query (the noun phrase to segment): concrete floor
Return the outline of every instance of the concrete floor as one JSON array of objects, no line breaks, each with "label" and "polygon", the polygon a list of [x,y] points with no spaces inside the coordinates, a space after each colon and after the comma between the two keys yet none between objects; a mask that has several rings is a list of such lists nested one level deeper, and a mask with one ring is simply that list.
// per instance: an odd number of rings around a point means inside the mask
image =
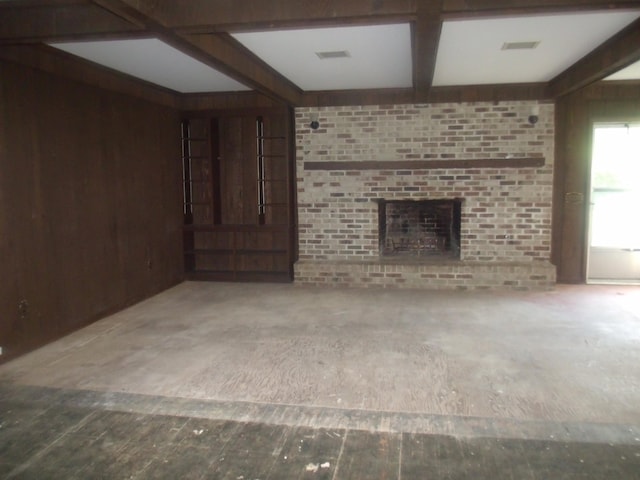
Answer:
[{"label": "concrete floor", "polygon": [[[407,435],[429,435],[435,438],[568,442],[572,445],[602,444],[632,449],[621,456],[638,468],[616,472],[640,471],[640,288],[631,286],[558,286],[554,291],[533,293],[493,292],[480,293],[396,290],[319,289],[277,284],[240,284],[187,282],[0,367],[0,384],[10,405],[39,397],[41,404],[166,416],[176,416],[286,428],[334,429],[385,436],[403,446]],[[551,472],[548,465],[513,478],[543,478]],[[14,473],[28,471],[29,459],[9,464]],[[367,478],[357,474],[346,476],[344,467],[340,475],[333,469],[330,478]],[[403,469],[396,467],[393,475],[375,478],[401,478]],[[470,476],[441,475],[434,478],[474,478]],[[586,475],[555,478],[601,478]]]}]

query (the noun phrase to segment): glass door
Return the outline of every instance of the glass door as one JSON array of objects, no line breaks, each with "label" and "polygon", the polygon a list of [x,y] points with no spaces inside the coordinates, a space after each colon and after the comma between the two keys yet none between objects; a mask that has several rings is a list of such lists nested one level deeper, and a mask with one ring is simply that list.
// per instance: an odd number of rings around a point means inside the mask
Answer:
[{"label": "glass door", "polygon": [[592,150],[591,175],[589,242],[587,269],[587,282],[592,283],[640,283],[640,123],[634,124],[598,124],[594,126]]}]

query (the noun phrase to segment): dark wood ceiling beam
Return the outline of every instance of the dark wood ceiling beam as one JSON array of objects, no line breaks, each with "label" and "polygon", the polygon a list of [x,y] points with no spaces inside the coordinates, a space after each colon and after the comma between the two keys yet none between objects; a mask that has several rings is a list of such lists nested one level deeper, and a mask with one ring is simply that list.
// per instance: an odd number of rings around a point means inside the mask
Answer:
[{"label": "dark wood ceiling beam", "polygon": [[64,5],[50,6],[34,6],[10,8],[0,7],[0,44],[5,45],[54,41],[93,37],[118,36],[122,37],[142,33],[140,28],[94,5]]},{"label": "dark wood ceiling beam", "polygon": [[281,103],[275,102],[271,99],[257,92],[253,91],[249,92],[202,93],[184,94],[180,95],[180,110],[187,112],[193,112],[207,110],[229,110],[247,108],[265,108],[282,107]]},{"label": "dark wood ceiling beam", "polygon": [[517,15],[544,13],[554,13],[622,9],[636,9],[640,6],[637,0],[515,0],[443,0],[442,14],[446,18],[485,16],[494,16]]},{"label": "dark wood ceiling beam", "polygon": [[71,5],[85,5],[90,3],[90,0],[4,0],[0,2],[0,11],[7,9],[18,7],[18,8],[33,7],[47,7]]},{"label": "dark wood ceiling beam", "polygon": [[[639,8],[638,0],[573,0],[367,0],[272,0],[268,2],[261,0],[192,0],[188,2],[177,2],[173,0],[131,0],[129,4],[151,15],[161,24],[184,33],[193,33],[338,25],[425,21],[425,12],[432,16],[437,14],[447,18],[458,16],[499,15],[551,12],[633,8]],[[21,0],[0,2],[0,37],[4,43],[32,42],[41,39],[70,38],[105,35],[110,36],[140,31],[131,17],[124,15],[120,19],[96,7],[88,0]]]},{"label": "dark wood ceiling beam", "polygon": [[177,2],[173,0],[137,0],[137,4],[164,24],[171,28],[192,32],[237,31],[278,28],[288,28],[360,23],[383,23],[407,21],[414,19],[416,11],[416,3],[430,3],[430,0],[271,0],[191,0],[187,2]]},{"label": "dark wood ceiling beam", "polygon": [[167,25],[176,29],[194,29],[198,31],[234,31],[279,28],[288,28],[357,23],[388,23],[414,20],[421,12],[437,12],[447,17],[452,16],[499,15],[581,11],[590,10],[638,8],[638,0],[357,0],[233,0],[191,0],[187,2],[177,2],[173,0],[137,0],[138,4],[149,10]]},{"label": "dark wood ceiling beam", "polygon": [[416,103],[449,103],[472,102],[491,102],[521,100],[535,100],[544,101],[549,100],[545,83],[525,84],[475,85],[465,86],[433,87],[429,90],[427,98],[416,101],[414,89],[409,88],[320,91],[305,92],[303,102],[300,106],[310,107],[366,105],[375,104],[382,105]]},{"label": "dark wood ceiling beam", "polygon": [[565,95],[604,78],[633,63],[640,60],[640,19],[638,19],[576,63],[549,82],[548,89],[549,95],[555,98]]},{"label": "dark wood ceiling beam", "polygon": [[413,43],[412,47],[413,63],[414,100],[419,102],[427,100],[432,84],[442,23],[441,13],[442,1],[419,2],[417,13],[417,17],[413,27]]},{"label": "dark wood ceiling beam", "polygon": [[541,101],[550,100],[545,83],[528,83],[524,84],[508,84],[486,85],[452,86],[431,87],[428,103],[449,103],[472,102],[494,102],[519,100],[524,101],[536,100]]},{"label": "dark wood ceiling beam", "polygon": [[216,34],[193,35],[179,34],[174,38],[168,39],[176,47],[208,64],[223,73],[272,98],[294,106],[300,104],[302,97],[302,90],[269,66],[229,35],[224,33],[214,33]]},{"label": "dark wood ceiling beam", "polygon": [[142,24],[148,31],[167,43],[187,54],[246,85],[276,100],[292,105],[299,105],[302,99],[302,91],[287,79],[274,70],[226,33],[217,33],[202,35],[188,34],[177,32],[168,26],[161,16],[158,16],[156,8],[148,2],[133,0],[94,0],[94,2],[116,15],[131,22]]},{"label": "dark wood ceiling beam", "polygon": [[88,62],[49,46],[43,45],[13,45],[0,48],[0,59],[24,65],[76,81],[143,99],[155,103],[175,108],[180,107],[180,95],[170,90],[114,71]]},{"label": "dark wood ceiling beam", "polygon": [[[423,102],[458,98],[497,99],[505,86],[486,88],[432,88],[432,81],[442,21],[452,18],[460,18],[640,8],[639,0],[322,0],[191,0],[187,2],[163,0],[0,0],[0,45],[94,38],[125,38],[145,36],[155,36],[276,101],[292,105],[325,104],[331,98],[340,103],[351,103],[355,98],[366,99],[376,96],[370,92],[313,92],[305,93],[237,42],[226,32],[246,30],[408,22],[412,24],[414,72],[414,88],[381,92],[381,99]],[[526,87],[507,90],[519,98],[551,98],[560,96],[601,79],[640,58],[640,28],[636,22],[628,28],[551,81],[543,93],[539,84],[532,89]]]}]

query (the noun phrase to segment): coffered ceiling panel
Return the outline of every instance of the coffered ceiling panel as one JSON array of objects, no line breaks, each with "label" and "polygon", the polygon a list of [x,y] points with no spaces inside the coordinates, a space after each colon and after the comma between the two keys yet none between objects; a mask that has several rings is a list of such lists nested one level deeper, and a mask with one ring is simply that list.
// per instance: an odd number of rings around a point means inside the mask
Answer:
[{"label": "coffered ceiling panel", "polygon": [[412,81],[411,36],[409,23],[385,25],[269,31],[233,34],[234,37],[264,61],[298,86],[304,90],[321,90],[411,87]]},{"label": "coffered ceiling panel", "polygon": [[444,22],[440,39],[433,82],[434,86],[546,82],[553,78],[640,16],[640,12],[624,11],[602,12],[456,20]]},{"label": "coffered ceiling panel", "polygon": [[64,51],[101,65],[182,93],[238,91],[250,89],[246,86],[157,39],[131,39],[129,40],[111,40],[55,43],[51,45]]}]

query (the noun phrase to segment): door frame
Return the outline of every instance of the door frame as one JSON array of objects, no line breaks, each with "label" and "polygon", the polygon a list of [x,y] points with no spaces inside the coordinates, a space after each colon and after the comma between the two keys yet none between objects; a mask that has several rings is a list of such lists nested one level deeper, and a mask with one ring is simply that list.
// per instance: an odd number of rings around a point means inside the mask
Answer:
[{"label": "door frame", "polygon": [[585,207],[585,231],[583,236],[585,248],[584,249],[584,267],[583,276],[585,284],[628,284],[626,285],[640,284],[640,282],[619,280],[603,281],[591,281],[589,277],[589,272],[591,248],[592,217],[593,211],[592,193],[593,165],[594,131],[597,126],[635,125],[640,125],[640,116],[635,116],[631,117],[625,116],[614,116],[605,119],[599,117],[591,117],[588,146],[589,152],[586,184]]}]

